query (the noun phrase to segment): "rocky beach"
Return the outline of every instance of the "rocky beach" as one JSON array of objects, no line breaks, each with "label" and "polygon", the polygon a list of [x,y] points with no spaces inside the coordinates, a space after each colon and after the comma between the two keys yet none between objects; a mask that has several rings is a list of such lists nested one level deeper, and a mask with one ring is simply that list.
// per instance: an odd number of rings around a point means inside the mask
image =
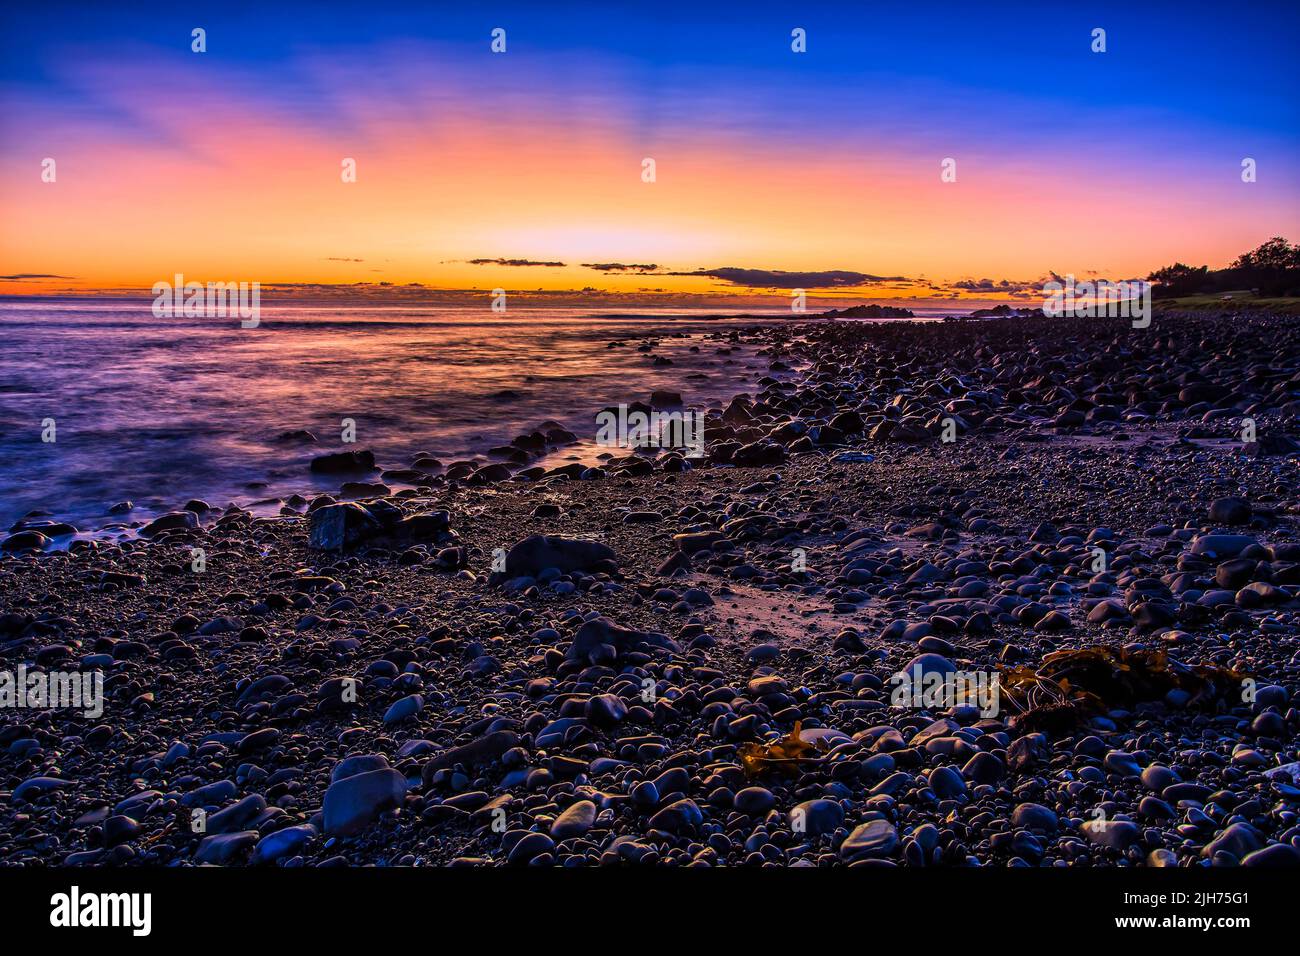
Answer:
[{"label": "rocky beach", "polygon": [[[493,454],[462,461],[387,461],[363,447],[318,454],[311,471],[338,488],[283,496],[273,514],[186,501],[113,539],[79,537],[60,550],[60,502],[17,522],[0,544],[0,669],[30,676],[102,674],[102,710],[11,705],[0,709],[0,866],[318,866],[1274,867],[1300,864],[1300,441],[1300,318],[1256,313],[1158,313],[1148,329],[1111,319],[998,318],[964,323],[809,321],[718,327],[698,342],[704,353],[741,349],[757,367],[751,389],[703,410],[706,456],[615,448],[595,462],[562,460],[567,445],[590,437],[541,419]],[[899,674],[944,689],[958,676],[985,681],[980,700],[899,692]],[[627,394],[629,407],[672,409],[691,396],[686,380],[677,393]]]}]

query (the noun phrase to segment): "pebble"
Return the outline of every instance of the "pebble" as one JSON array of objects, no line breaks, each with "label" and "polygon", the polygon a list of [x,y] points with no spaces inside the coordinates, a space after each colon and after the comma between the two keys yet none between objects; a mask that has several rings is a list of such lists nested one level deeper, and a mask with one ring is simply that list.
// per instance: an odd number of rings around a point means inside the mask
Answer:
[{"label": "pebble", "polygon": [[[551,454],[579,438],[548,422],[494,438],[493,461],[439,462],[422,453],[415,468],[377,471],[368,452],[322,462],[316,475],[348,477],[350,501],[326,494],[287,500],[275,515],[199,503],[65,550],[64,523],[32,514],[7,532],[40,547],[0,558],[0,640],[10,661],[105,671],[110,705],[101,717],[17,711],[0,731],[11,797],[0,801],[0,861],[174,865],[705,865],[1294,866],[1300,817],[1296,634],[1297,503],[1283,444],[1237,449],[1228,412],[1248,407],[1273,434],[1298,411],[1283,381],[1251,371],[1292,367],[1283,336],[1262,334],[1251,318],[1201,317],[1163,328],[1160,349],[1128,349],[1104,323],[1060,322],[1048,334],[1016,318],[915,326],[825,322],[717,329],[689,341],[747,377],[745,394],[709,412],[709,457],[636,454],[557,463]],[[1161,647],[1182,665],[1229,665],[1256,680],[1253,701],[1233,691],[1209,708],[1184,688],[1151,700],[1109,699],[1083,722],[1036,725],[1006,704],[991,716],[969,706],[895,706],[890,678],[902,670],[934,676],[1036,664],[1055,649],[1095,645]],[[741,766],[739,748],[787,735],[798,721],[812,760],[753,775]],[[209,558],[207,578],[187,571],[186,548],[200,540]],[[956,444],[939,443],[940,411],[962,418]],[[183,825],[201,807],[207,832]]]},{"label": "pebble", "polygon": [[842,859],[850,861],[866,858],[886,857],[894,851],[899,841],[897,830],[893,824],[885,820],[872,820],[858,826],[844,839],[839,848],[839,854]]},{"label": "pebble", "polygon": [[581,800],[572,804],[555,820],[550,829],[550,836],[556,840],[563,840],[582,835],[592,828],[595,822],[597,810],[595,803],[589,800]]},{"label": "pebble", "polygon": [[811,836],[817,836],[829,833],[841,826],[844,820],[844,810],[839,802],[828,799],[815,799],[800,803],[790,810],[789,817],[791,829],[798,833],[806,833]]}]

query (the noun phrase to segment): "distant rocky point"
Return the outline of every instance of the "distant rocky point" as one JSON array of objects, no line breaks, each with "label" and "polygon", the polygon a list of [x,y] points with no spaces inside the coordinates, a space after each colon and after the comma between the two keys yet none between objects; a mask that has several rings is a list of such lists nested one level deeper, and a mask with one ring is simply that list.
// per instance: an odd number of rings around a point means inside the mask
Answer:
[{"label": "distant rocky point", "polygon": [[1007,305],[1003,304],[989,309],[978,309],[965,316],[948,317],[947,320],[954,321],[970,319],[1005,318],[1015,317],[1028,318],[1043,318],[1044,314],[1041,308],[1029,308],[1015,309]]},{"label": "distant rocky point", "polygon": [[837,319],[842,318],[848,319],[915,318],[914,313],[910,309],[872,304],[873,305],[860,305],[841,310],[833,309],[815,316],[821,318]]}]

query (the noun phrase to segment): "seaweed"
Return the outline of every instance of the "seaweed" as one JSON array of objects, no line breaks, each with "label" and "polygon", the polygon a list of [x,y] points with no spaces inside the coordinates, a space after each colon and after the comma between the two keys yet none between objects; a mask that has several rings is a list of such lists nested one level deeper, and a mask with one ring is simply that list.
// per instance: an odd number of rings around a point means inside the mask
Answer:
[{"label": "seaweed", "polygon": [[770,743],[748,742],[739,746],[738,755],[742,768],[748,776],[753,777],[768,772],[795,772],[802,764],[822,762],[823,758],[818,745],[801,740],[801,721],[797,721],[789,734]]},{"label": "seaweed", "polygon": [[1219,665],[1187,665],[1170,658],[1165,650],[1094,647],[1057,651],[1046,655],[1038,667],[1020,666],[1005,668],[999,674],[999,694],[1014,712],[1012,725],[1025,731],[1065,732],[1089,715],[1105,713],[1109,709],[1162,700],[1169,691],[1179,689],[1189,694],[1188,707],[1218,711],[1230,706],[1247,675]]}]

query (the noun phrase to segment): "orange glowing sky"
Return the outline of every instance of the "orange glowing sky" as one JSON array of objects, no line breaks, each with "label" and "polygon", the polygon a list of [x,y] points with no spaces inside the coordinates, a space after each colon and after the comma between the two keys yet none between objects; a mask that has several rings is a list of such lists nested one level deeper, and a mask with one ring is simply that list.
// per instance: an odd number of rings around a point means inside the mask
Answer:
[{"label": "orange glowing sky", "polygon": [[[902,103],[849,124],[831,120],[858,105],[831,78],[818,98],[799,107],[723,91],[750,88],[762,71],[742,64],[729,86],[722,69],[696,75],[667,67],[648,100],[636,58],[609,53],[522,51],[508,73],[483,52],[389,38],[339,51],[309,46],[283,54],[289,92],[267,83],[267,64],[203,56],[128,40],[108,49],[61,49],[43,73],[57,78],[58,94],[30,81],[0,85],[0,294],[139,289],[182,272],[189,280],[260,281],[263,284],[419,283],[433,289],[583,290],[642,295],[786,293],[709,276],[675,274],[729,268],[817,273],[837,269],[906,282],[868,280],[833,291],[856,299],[960,295],[959,280],[1009,281],[1006,289],[1032,289],[1050,270],[1119,279],[1141,276],[1176,259],[1220,266],[1272,235],[1300,236],[1300,176],[1278,130],[1229,130],[1241,141],[1207,146],[1205,122],[1139,107],[1120,117],[1157,123],[1159,142],[1092,126],[1080,115],[1073,131],[1054,128],[1051,100],[1029,90],[981,91],[970,79],[917,80]],[[1259,154],[1259,183],[1242,184],[1237,157]],[[559,260],[564,266],[470,265],[469,259]],[[651,272],[598,271],[583,263],[654,264]],[[957,158],[957,183],[940,182],[940,159]],[[58,165],[55,183],[42,182],[41,159],[53,157]],[[658,171],[653,184],[641,181],[641,159],[652,156]],[[341,160],[357,160],[357,182],[343,182]],[[802,78],[801,97],[822,88]]]}]

